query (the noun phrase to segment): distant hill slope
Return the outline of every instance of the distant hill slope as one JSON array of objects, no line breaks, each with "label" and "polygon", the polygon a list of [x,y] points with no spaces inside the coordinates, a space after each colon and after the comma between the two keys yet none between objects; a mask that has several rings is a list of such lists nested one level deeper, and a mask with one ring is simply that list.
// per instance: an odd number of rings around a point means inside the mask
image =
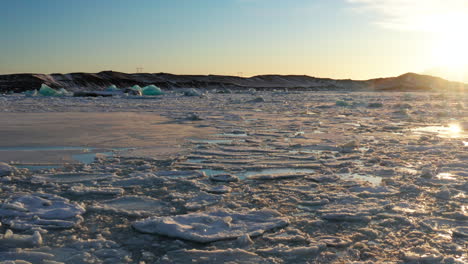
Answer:
[{"label": "distant hill slope", "polygon": [[428,75],[423,75],[412,73],[407,73],[396,77],[386,78],[382,78],[369,80],[372,89],[377,90],[403,91],[430,90],[435,91],[454,90],[458,90],[465,91],[468,89],[468,85],[463,83],[449,81],[442,78]]},{"label": "distant hill slope", "polygon": [[338,80],[326,78],[318,78],[302,75],[262,75],[246,78],[234,76],[208,75],[177,75],[165,73],[137,73],[131,74],[109,71],[105,71],[97,73],[42,74],[18,74],[0,75],[0,92],[4,93],[9,91],[20,92],[33,89],[38,89],[43,83],[55,88],[62,87],[71,90],[101,90],[112,84],[121,87],[136,85],[143,86],[153,84],[163,88],[216,88],[247,89],[251,88],[262,89],[275,89],[279,88],[320,90],[318,89],[344,90],[406,91],[423,90],[441,91],[448,90],[461,90],[466,91],[468,86],[464,84],[445,80],[437,77],[408,73],[397,77],[373,79],[364,81],[354,80]]}]

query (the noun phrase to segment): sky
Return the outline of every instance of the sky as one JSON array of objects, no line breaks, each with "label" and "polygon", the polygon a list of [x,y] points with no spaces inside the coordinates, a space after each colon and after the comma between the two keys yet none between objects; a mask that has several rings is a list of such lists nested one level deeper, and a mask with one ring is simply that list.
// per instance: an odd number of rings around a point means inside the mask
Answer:
[{"label": "sky", "polygon": [[262,74],[293,74],[344,79],[365,79],[394,76],[409,72],[432,74],[453,80],[466,81],[468,38],[464,36],[464,29],[468,28],[468,1],[464,0],[222,0],[20,0],[12,1],[0,0],[0,74],[31,72],[41,73],[95,72],[109,70],[133,73],[140,67],[146,72],[167,72],[177,74],[214,74],[252,76]]}]

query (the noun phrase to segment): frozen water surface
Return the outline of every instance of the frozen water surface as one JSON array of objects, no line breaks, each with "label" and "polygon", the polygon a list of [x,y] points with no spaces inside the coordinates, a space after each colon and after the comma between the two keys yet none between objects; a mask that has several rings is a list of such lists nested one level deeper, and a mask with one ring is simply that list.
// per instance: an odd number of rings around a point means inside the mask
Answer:
[{"label": "frozen water surface", "polygon": [[[292,263],[467,263],[466,241],[468,225],[466,126],[468,119],[467,97],[463,94],[411,93],[411,100],[403,93],[394,92],[286,91],[234,91],[228,94],[205,90],[194,90],[199,96],[185,96],[182,90],[175,89],[153,97],[123,96],[96,98],[9,95],[0,97],[0,212],[0,261],[39,263]],[[23,165],[42,166],[48,170],[27,171]],[[378,107],[369,107],[371,102],[379,102]]]},{"label": "frozen water surface", "polygon": [[[23,146],[21,147],[0,147],[0,155],[6,158],[11,155],[16,156],[21,156],[21,160],[14,162],[15,166],[19,168],[26,168],[32,170],[51,169],[60,167],[67,163],[78,163],[89,164],[93,162],[98,155],[112,156],[117,152],[122,152],[128,150],[127,148],[102,149],[90,147],[75,147],[61,146],[39,147],[27,147]],[[51,157],[48,163],[47,160],[40,162],[34,162],[35,156],[39,157],[45,153]],[[71,157],[68,159],[58,160],[54,157],[59,155]]]}]

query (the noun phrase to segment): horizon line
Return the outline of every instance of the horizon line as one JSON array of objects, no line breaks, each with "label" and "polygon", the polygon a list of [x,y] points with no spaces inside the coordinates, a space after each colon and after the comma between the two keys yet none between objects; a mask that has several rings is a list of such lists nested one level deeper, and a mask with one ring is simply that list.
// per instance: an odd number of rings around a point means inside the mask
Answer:
[{"label": "horizon line", "polygon": [[263,76],[301,76],[320,79],[342,80],[359,81],[368,81],[380,79],[395,78],[403,76],[408,74],[412,74],[422,76],[426,76],[435,78],[439,78],[446,81],[456,83],[463,84],[467,85],[468,83],[462,81],[458,81],[450,80],[440,76],[428,74],[424,74],[413,72],[408,72],[395,76],[377,77],[366,79],[339,78],[327,77],[318,77],[310,75],[304,74],[279,74],[277,73],[261,74],[249,76],[245,76],[222,74],[180,74],[165,72],[153,72],[155,73],[147,72],[128,72],[109,70],[105,70],[97,72],[89,72],[81,71],[77,72],[61,73],[44,73],[24,72],[0,74],[0,76],[11,75],[29,74],[32,75],[56,75],[79,74],[97,74],[107,72],[111,72],[127,74],[133,75],[138,74],[163,74],[183,76],[215,76],[234,77],[246,79]]}]

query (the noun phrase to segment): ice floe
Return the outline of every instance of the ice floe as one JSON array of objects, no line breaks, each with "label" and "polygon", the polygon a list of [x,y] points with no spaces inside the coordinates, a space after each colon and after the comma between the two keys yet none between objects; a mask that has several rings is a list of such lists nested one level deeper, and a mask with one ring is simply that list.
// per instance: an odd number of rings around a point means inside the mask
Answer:
[{"label": "ice floe", "polygon": [[221,263],[228,263],[251,264],[268,264],[272,263],[271,260],[266,259],[259,256],[257,254],[240,249],[229,249],[225,250],[181,250],[168,252],[159,262],[161,264],[171,264],[173,263],[188,264]]},{"label": "ice floe", "polygon": [[289,220],[276,211],[267,209],[241,212],[236,212],[219,209],[210,212],[202,213],[194,213],[169,217],[155,217],[149,218],[133,223],[133,227],[140,232],[163,235],[198,242],[205,243],[228,239],[233,239],[247,234],[251,236],[257,236],[263,234],[265,231],[286,226],[289,222]]},{"label": "ice floe", "polygon": [[140,216],[163,215],[171,212],[171,208],[168,203],[150,197],[134,196],[128,195],[130,196],[123,196],[115,199],[103,201],[95,204],[88,208],[90,210],[112,213],[117,214],[122,214],[134,216]]},{"label": "ice floe", "polygon": [[64,198],[55,195],[42,193],[37,193],[33,194],[17,194],[5,200],[0,206],[0,216],[1,222],[9,226],[13,229],[20,230],[25,230],[37,227],[48,229],[56,229],[71,228],[80,223],[84,219],[80,216],[86,211],[83,207]]}]

